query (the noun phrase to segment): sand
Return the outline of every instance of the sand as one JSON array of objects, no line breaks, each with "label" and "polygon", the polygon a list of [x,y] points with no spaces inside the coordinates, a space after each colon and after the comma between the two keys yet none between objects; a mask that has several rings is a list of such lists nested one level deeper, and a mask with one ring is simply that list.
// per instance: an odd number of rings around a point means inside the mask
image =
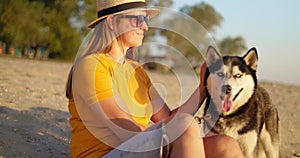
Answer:
[{"label": "sand", "polygon": [[[68,112],[68,101],[65,97],[65,83],[71,63],[48,61],[43,61],[24,59],[19,59],[0,56],[0,153],[0,158],[17,158],[42,157],[69,157],[70,126],[68,122],[70,116]],[[268,90],[274,103],[278,108],[280,120],[280,131],[281,139],[280,154],[282,158],[300,157],[300,123],[300,103],[297,98],[300,98],[300,86],[290,85],[260,81],[260,84]],[[151,72],[150,75],[154,81],[160,83],[158,86],[164,93],[168,102],[173,108],[179,105],[195,87],[195,82],[190,82],[184,83],[186,87],[191,86],[186,93],[183,89],[183,99],[181,99],[180,88],[180,84],[174,84],[178,80],[170,73]],[[189,81],[189,75],[183,73],[185,80]]]}]

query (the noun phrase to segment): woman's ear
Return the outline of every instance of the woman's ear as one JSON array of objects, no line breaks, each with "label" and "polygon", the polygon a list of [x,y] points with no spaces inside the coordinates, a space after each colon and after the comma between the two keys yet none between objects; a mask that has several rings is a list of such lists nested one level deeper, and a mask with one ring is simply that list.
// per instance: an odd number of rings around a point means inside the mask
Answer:
[{"label": "woman's ear", "polygon": [[106,19],[106,21],[110,29],[113,30],[113,16],[108,16]]}]

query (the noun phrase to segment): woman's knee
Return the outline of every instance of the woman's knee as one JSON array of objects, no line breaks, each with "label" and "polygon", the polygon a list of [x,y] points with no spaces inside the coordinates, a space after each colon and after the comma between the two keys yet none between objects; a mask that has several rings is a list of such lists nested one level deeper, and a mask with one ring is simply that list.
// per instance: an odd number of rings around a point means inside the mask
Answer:
[{"label": "woman's knee", "polygon": [[236,157],[241,158],[239,157],[244,157],[240,147],[238,143],[234,138],[224,135],[215,135],[217,136],[213,136],[205,138],[204,141],[205,151],[208,157]]},{"label": "woman's knee", "polygon": [[200,129],[199,124],[195,121],[193,116],[192,115],[184,114],[177,114],[177,116],[173,117],[173,119],[168,122],[167,125],[167,132],[169,137],[174,140],[179,138],[180,136],[180,139],[190,139],[199,138],[200,136]]},{"label": "woman's knee", "polygon": [[196,122],[198,121],[192,120],[190,124],[187,128],[185,132],[183,133],[187,136],[190,137],[194,137],[199,139],[200,137],[200,127],[198,123]]},{"label": "woman's knee", "polygon": [[178,116],[178,118],[183,126],[182,129],[184,130],[183,132],[183,136],[191,137],[195,137],[199,138],[200,136],[200,127],[199,125],[192,115],[182,114]]}]

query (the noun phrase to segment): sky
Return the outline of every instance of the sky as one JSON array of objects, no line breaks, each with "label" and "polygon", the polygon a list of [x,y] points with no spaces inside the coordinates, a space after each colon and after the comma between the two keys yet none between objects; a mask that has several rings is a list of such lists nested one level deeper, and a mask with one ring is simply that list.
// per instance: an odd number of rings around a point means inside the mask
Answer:
[{"label": "sky", "polygon": [[216,11],[222,15],[223,19],[220,27],[216,29],[216,33],[214,33],[218,40],[228,36],[232,37],[241,36],[245,39],[247,48],[256,47],[258,51],[259,60],[257,74],[259,80],[271,81],[295,85],[300,85],[300,16],[300,0],[253,0],[249,1],[243,0],[239,1],[235,0],[228,0],[224,1],[218,0],[190,0],[186,1],[180,0],[174,0],[174,4],[173,9],[177,10],[185,5],[193,5],[204,2],[213,6]]}]

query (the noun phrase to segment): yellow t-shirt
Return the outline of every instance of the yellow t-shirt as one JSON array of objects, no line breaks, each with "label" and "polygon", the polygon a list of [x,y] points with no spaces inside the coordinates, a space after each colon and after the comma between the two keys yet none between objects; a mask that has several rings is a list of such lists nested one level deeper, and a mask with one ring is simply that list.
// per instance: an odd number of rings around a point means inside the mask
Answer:
[{"label": "yellow t-shirt", "polygon": [[[69,110],[71,115],[70,122],[72,129],[71,142],[70,147],[71,157],[98,157],[103,155],[112,150],[112,146],[116,145],[119,141],[116,135],[107,126],[103,121],[99,121],[95,122],[95,113],[91,110],[91,106],[95,105],[100,101],[112,97],[117,96],[121,97],[125,104],[128,111],[132,116],[136,123],[147,126],[150,120],[152,113],[152,107],[150,103],[149,92],[151,85],[150,79],[138,63],[127,59],[124,64],[120,64],[112,60],[104,54],[92,54],[82,59],[77,63],[75,64],[72,79],[73,98],[69,102]],[[86,128],[87,122],[92,128],[92,130],[97,132],[90,133],[91,129]],[[107,145],[106,142],[110,142]]]}]

